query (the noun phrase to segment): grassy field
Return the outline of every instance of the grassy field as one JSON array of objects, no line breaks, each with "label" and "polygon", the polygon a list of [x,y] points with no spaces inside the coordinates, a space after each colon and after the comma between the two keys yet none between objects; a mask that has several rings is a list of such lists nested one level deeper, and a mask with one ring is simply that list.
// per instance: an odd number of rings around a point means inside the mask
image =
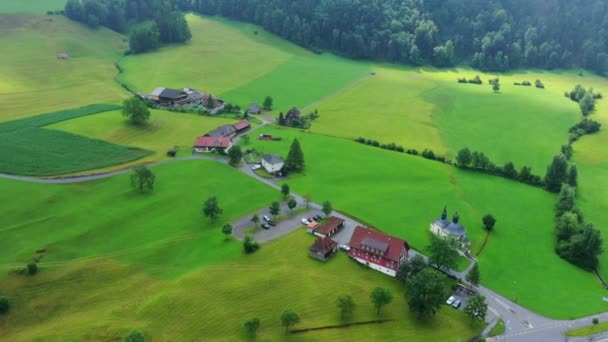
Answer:
[{"label": "grassy field", "polygon": [[[313,123],[311,131],[323,134],[349,138],[364,137],[378,140],[385,143],[394,142],[407,148],[422,150],[426,148],[453,157],[459,149],[466,147],[483,152],[500,165],[512,160],[519,169],[524,165],[532,166],[535,173],[543,174],[547,165],[563,143],[567,142],[568,128],[578,121],[578,105],[563,96],[563,91],[572,88],[578,80],[576,75],[540,74],[518,73],[506,76],[501,75],[501,92],[495,95],[489,85],[460,84],[455,81],[461,77],[471,78],[478,73],[485,82],[492,76],[467,69],[451,71],[400,69],[388,66],[379,66],[374,69],[377,75],[364,80],[319,104],[320,118]],[[514,86],[513,82],[541,78],[547,87],[544,91],[533,87]]]},{"label": "grassy field", "polygon": [[[74,120],[66,121],[50,126],[50,128],[106,141],[121,145],[134,146],[154,152],[153,154],[136,163],[170,159],[165,155],[168,149],[178,146],[178,155],[185,156],[191,154],[195,138],[221,125],[235,123],[236,120],[211,117],[194,114],[172,112],[157,110],[152,110],[150,119],[147,125],[143,127],[138,127],[130,125],[121,114],[119,110],[103,113]],[[130,164],[117,166],[122,168]]]},{"label": "grassy field", "polygon": [[[126,43],[121,35],[106,29],[91,30],[82,25],[72,22],[61,16],[35,16],[23,14],[0,14],[0,45],[12,47],[0,54],[0,121],[7,121],[39,113],[49,112],[86,105],[98,102],[111,102],[120,100],[128,94],[112,78],[118,73],[113,64],[126,47]],[[57,60],[56,55],[64,52],[70,55],[70,60]]]},{"label": "grassy field", "polygon": [[45,13],[50,10],[54,11],[57,10],[63,10],[67,0],[0,0],[0,13],[26,13],[41,14]]},{"label": "grassy field", "polygon": [[[608,305],[601,299],[605,292],[591,274],[580,270],[559,258],[553,251],[553,207],[556,197],[540,189],[496,177],[462,171],[452,167],[420,158],[383,150],[348,141],[280,128],[261,128],[259,132],[284,138],[281,142],[252,140],[250,146],[265,152],[275,152],[285,156],[294,137],[300,140],[307,164],[305,175],[297,175],[287,182],[295,192],[302,194],[310,192],[316,202],[331,200],[335,208],[360,218],[378,228],[406,239],[415,248],[424,250],[430,239],[428,228],[431,221],[439,216],[443,206],[447,205],[450,215],[457,209],[472,241],[472,250],[477,251],[485,236],[481,222],[482,216],[491,212],[497,219],[496,229],[479,259],[483,284],[533,310],[550,317],[561,318],[575,317],[607,310]],[[577,288],[576,301],[572,300],[572,288]],[[533,214],[523,215],[532,208]],[[539,290],[547,296],[537,296]]]},{"label": "grassy field", "polygon": [[[370,290],[377,286],[389,288],[395,297],[394,303],[385,308],[382,318],[395,319],[391,323],[289,336],[288,340],[299,341],[359,339],[418,340],[443,340],[458,337],[464,340],[478,333],[482,327],[472,327],[462,313],[445,307],[431,323],[420,323],[411,317],[404,301],[402,285],[393,279],[355,264],[342,254],[324,264],[308,257],[307,249],[313,238],[302,230],[263,246],[259,252],[250,256],[243,255],[239,241],[226,240],[219,230],[220,225],[264,206],[279,195],[276,191],[224,165],[198,160],[154,167],[157,181],[154,193],[143,196],[130,191],[128,174],[93,182],[70,185],[49,185],[0,180],[2,205],[0,213],[7,224],[0,231],[0,267],[5,271],[22,265],[32,258],[41,247],[47,249],[40,264],[41,272],[34,277],[3,275],[0,284],[0,294],[11,298],[11,313],[0,318],[3,337],[12,341],[46,340],[51,341],[116,340],[134,328],[142,329],[154,340],[178,339],[185,341],[199,340],[203,336],[209,340],[230,341],[243,339],[242,322],[257,315],[262,321],[259,341],[285,340],[278,318],[282,310],[291,309],[301,314],[302,322],[298,327],[311,327],[339,323],[333,301],[339,294],[351,294],[358,305],[354,320],[367,320],[376,318],[369,300]],[[217,195],[224,212],[217,224],[211,224],[200,216],[200,204],[210,195]],[[96,210],[95,220],[86,219]]]},{"label": "grassy field", "polygon": [[194,15],[186,15],[194,38],[185,46],[169,46],[152,53],[129,56],[121,60],[121,65],[125,70],[120,79],[141,93],[147,93],[160,86],[177,88],[190,87],[204,89],[230,102],[245,106],[253,102],[261,103],[265,96],[269,95],[274,98],[275,109],[284,111],[294,106],[302,107],[318,100],[352,81],[368,74],[369,66],[331,56],[319,56],[276,37],[255,26],[214,18],[204,18]]}]

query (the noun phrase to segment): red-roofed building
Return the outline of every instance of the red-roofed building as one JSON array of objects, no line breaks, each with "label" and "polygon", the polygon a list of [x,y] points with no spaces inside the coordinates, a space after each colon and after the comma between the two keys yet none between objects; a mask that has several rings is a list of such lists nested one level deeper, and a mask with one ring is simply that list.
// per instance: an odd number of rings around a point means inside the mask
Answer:
[{"label": "red-roofed building", "polygon": [[329,237],[318,237],[310,248],[310,256],[314,258],[322,261],[326,261],[332,255],[337,251],[338,244]]},{"label": "red-roofed building", "polygon": [[222,136],[216,137],[210,137],[204,136],[202,137],[197,137],[193,148],[194,152],[208,153],[209,152],[227,152],[232,146],[231,138]]},{"label": "red-roofed building", "polygon": [[349,244],[350,249],[349,256],[360,263],[364,264],[373,269],[394,277],[395,277],[399,267],[408,257],[409,245],[403,240],[365,227],[357,226],[354,231]]},{"label": "red-roofed building", "polygon": [[331,216],[322,223],[315,227],[310,229],[309,232],[321,237],[329,237],[337,233],[340,229],[344,227],[345,220],[334,216]]},{"label": "red-roofed building", "polygon": [[247,120],[242,120],[233,125],[233,126],[236,130],[237,134],[239,134],[248,130],[251,128],[251,125],[249,121]]}]

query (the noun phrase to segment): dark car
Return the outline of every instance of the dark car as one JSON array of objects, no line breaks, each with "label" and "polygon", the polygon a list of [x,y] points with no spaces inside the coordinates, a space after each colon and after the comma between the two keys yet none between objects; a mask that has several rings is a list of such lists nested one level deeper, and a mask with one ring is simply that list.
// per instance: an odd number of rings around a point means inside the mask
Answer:
[{"label": "dark car", "polygon": [[324,218],[320,215],[316,215],[315,217],[314,215],[314,217],[316,221],[320,221]]},{"label": "dark car", "polygon": [[260,226],[264,229],[270,229],[270,226],[266,223],[264,223]]},{"label": "dark car", "polygon": [[276,226],[276,222],[275,222],[271,220],[272,221],[267,221],[267,225],[268,224],[271,226]]},{"label": "dark car", "polygon": [[312,217],[311,217],[307,219],[309,222],[317,221]]}]

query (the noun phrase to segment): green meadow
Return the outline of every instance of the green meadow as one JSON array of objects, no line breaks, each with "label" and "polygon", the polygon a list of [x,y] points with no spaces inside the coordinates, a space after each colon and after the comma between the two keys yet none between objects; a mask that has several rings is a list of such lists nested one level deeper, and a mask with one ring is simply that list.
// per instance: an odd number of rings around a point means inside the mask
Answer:
[{"label": "green meadow", "polygon": [[140,55],[134,55],[123,58],[120,63],[125,70],[121,77],[122,81],[141,93],[149,93],[157,87],[167,87],[178,88],[191,87],[205,90],[228,101],[244,107],[254,102],[261,103],[266,95],[273,96],[275,109],[285,111],[294,106],[304,107],[343,87],[353,81],[369,74],[370,69],[368,65],[343,59],[328,55],[317,55],[278,38],[256,26],[219,19],[188,14],[187,19],[194,38],[185,45],[164,47],[157,51]]},{"label": "green meadow", "polygon": [[0,0],[0,13],[22,13],[43,14],[49,11],[63,10],[65,5],[67,1],[65,0]]},{"label": "green meadow", "polygon": [[[0,121],[7,121],[41,113],[49,112],[101,102],[114,102],[125,98],[127,94],[113,79],[117,73],[114,62],[126,48],[127,44],[122,35],[106,29],[89,29],[82,25],[70,21],[62,16],[36,16],[24,14],[0,14],[0,45],[8,47],[0,56]],[[71,57],[67,60],[58,60],[55,55],[66,52]]]},{"label": "green meadow", "polygon": [[[553,208],[556,197],[543,190],[494,176],[462,171],[450,166],[416,157],[362,145],[349,140],[337,139],[291,129],[275,128],[260,128],[256,133],[264,133],[283,138],[281,142],[252,140],[248,147],[267,153],[273,152],[286,157],[292,139],[299,138],[307,162],[305,172],[286,181],[294,191],[300,194],[311,193],[316,202],[330,200],[337,209],[362,219],[372,226],[405,239],[415,248],[424,251],[430,240],[429,226],[431,221],[438,218],[445,205],[451,214],[457,210],[472,242],[472,251],[477,253],[485,237],[480,218],[491,212],[498,220],[495,230],[479,258],[483,284],[522,305],[549,317],[564,318],[581,316],[607,310],[608,306],[601,298],[606,293],[591,273],[582,271],[560,259],[553,251]],[[580,294],[575,301],[571,300],[573,288]],[[547,295],[538,296],[538,290]]]},{"label": "green meadow", "polygon": [[[185,341],[205,339],[228,341],[244,339],[243,321],[251,317],[258,317],[263,321],[259,339],[266,341],[284,340],[285,336],[278,318],[284,309],[296,310],[302,318],[299,328],[338,324],[339,318],[333,303],[338,295],[351,294],[358,305],[353,320],[362,321],[377,318],[368,297],[373,287],[380,286],[390,289],[396,299],[384,309],[381,318],[392,319],[391,323],[292,335],[288,340],[303,341],[373,338],[439,340],[460,336],[464,340],[477,334],[482,327],[472,327],[462,313],[446,307],[429,323],[420,323],[409,314],[403,295],[404,288],[398,281],[358,265],[342,254],[324,264],[308,257],[308,248],[314,239],[302,230],[265,245],[255,255],[243,255],[240,242],[224,238],[218,227],[266,205],[280,196],[277,191],[226,166],[212,161],[191,160],[155,167],[157,182],[153,194],[141,195],[130,190],[128,174],[97,181],[68,185],[50,185],[1,180],[3,206],[0,213],[11,224],[0,229],[0,267],[6,271],[24,264],[43,248],[40,273],[32,277],[4,275],[0,284],[0,293],[11,298],[11,314],[0,317],[3,337],[15,341],[116,340],[135,327],[144,331],[155,340],[179,339]],[[217,224],[212,224],[199,213],[202,202],[210,195],[217,195],[224,212]],[[90,220],[91,212],[95,212],[95,220]]]}]

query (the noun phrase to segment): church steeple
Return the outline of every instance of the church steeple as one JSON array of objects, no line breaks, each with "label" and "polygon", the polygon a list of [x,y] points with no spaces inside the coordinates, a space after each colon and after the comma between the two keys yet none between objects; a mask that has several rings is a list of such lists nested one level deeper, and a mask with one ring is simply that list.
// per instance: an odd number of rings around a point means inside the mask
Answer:
[{"label": "church steeple", "polygon": [[444,207],[441,217],[442,220],[446,220],[447,218],[447,207]]},{"label": "church steeple", "polygon": [[459,220],[459,215],[456,211],[453,217],[453,223],[457,224]]}]

